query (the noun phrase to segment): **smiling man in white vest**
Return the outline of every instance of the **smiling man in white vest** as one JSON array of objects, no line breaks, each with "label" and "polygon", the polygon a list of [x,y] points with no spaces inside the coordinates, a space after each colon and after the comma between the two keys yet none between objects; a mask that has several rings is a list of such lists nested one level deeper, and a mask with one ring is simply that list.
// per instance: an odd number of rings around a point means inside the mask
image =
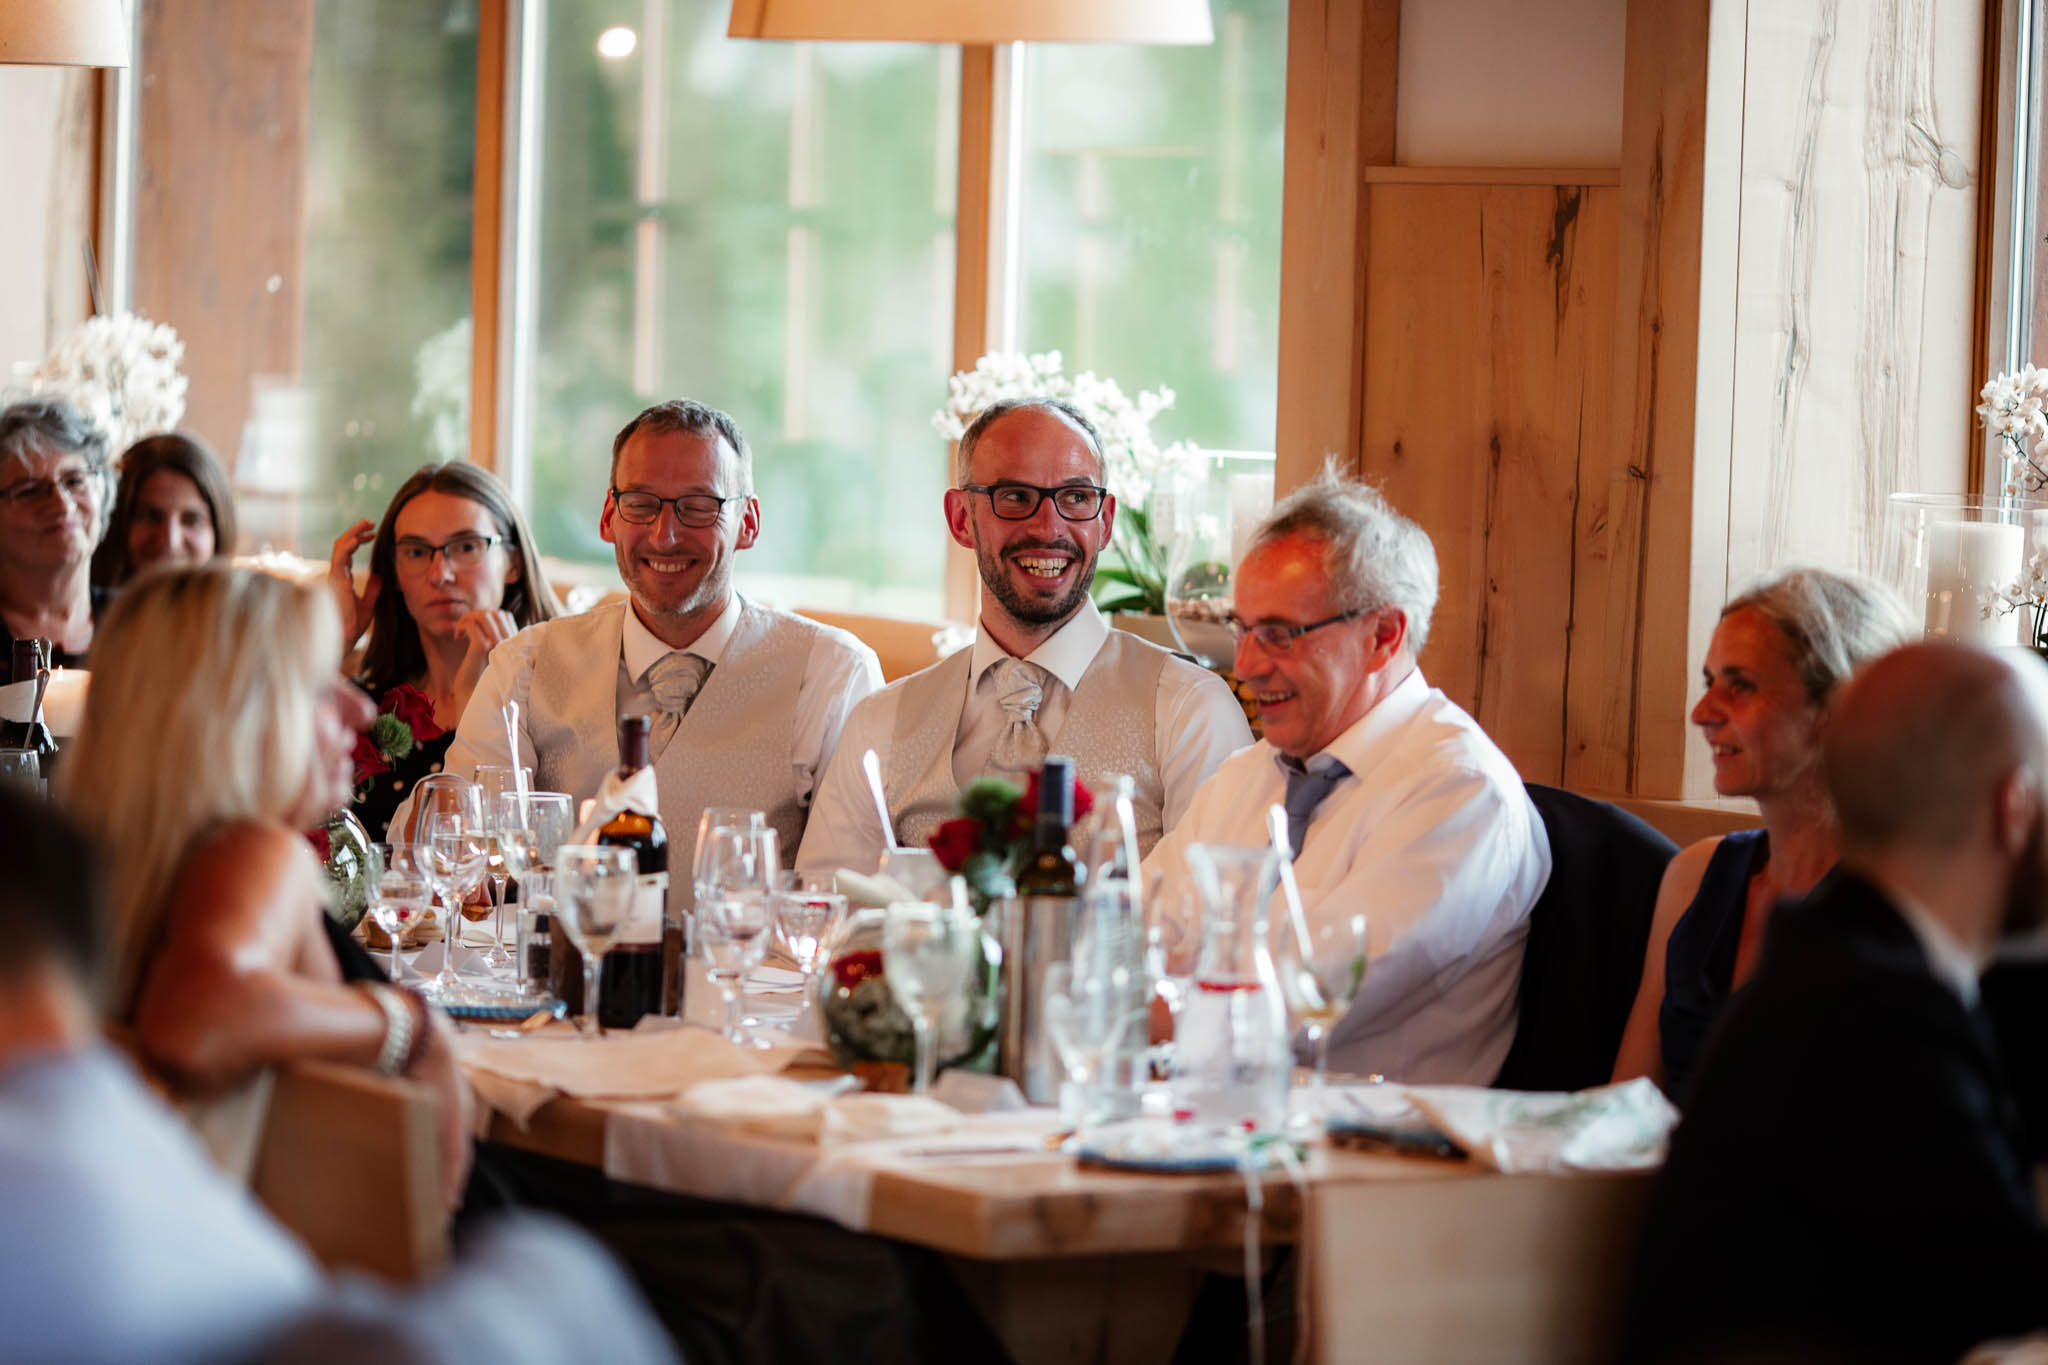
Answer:
[{"label": "smiling man in white vest", "polygon": [[1115,773],[1133,777],[1140,848],[1148,850],[1184,811],[1195,790],[1227,755],[1251,742],[1241,708],[1219,676],[1125,632],[1111,631],[1087,595],[1098,557],[1110,542],[1116,506],[1105,487],[1100,437],[1081,412],[1056,399],[999,402],[981,413],[962,436],[944,505],[950,534],[975,553],[983,589],[974,646],[893,684],[856,707],[822,788],[799,863],[804,870],[874,869],[885,843],[860,764],[865,749],[878,752],[894,834],[903,845],[920,846],[954,813],[959,787],[986,773],[1024,778],[1051,752],[1074,756],[1082,779],[1098,789]]},{"label": "smiling man in white vest", "polygon": [[[618,763],[617,722],[623,715],[650,714],[661,818],[686,861],[700,814],[709,805],[763,810],[787,852],[799,846],[816,787],[853,705],[882,685],[877,656],[848,633],[741,599],[732,588],[733,557],[755,543],[761,524],[745,438],[728,414],[686,399],[651,406],[629,422],[615,440],[599,534],[612,545],[630,600],[530,627],[496,648],[464,714],[444,767],[464,775],[476,764],[510,763],[503,704],[520,702],[520,762],[533,765],[539,788],[589,798]],[[689,906],[693,892],[687,866],[676,865],[669,878],[670,905]]]}]

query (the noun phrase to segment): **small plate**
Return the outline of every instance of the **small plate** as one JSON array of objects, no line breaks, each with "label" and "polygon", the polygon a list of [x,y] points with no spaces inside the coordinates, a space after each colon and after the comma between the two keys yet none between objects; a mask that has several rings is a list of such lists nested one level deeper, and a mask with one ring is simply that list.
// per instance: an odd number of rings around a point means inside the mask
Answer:
[{"label": "small plate", "polygon": [[[1107,1169],[1137,1172],[1183,1174],[1235,1173],[1243,1167],[1244,1139],[1217,1135],[1168,1120],[1138,1119],[1105,1126],[1083,1135],[1072,1147],[1080,1164]],[[1278,1140],[1270,1140],[1254,1151],[1253,1161],[1263,1170],[1278,1164]]]},{"label": "small plate", "polygon": [[478,992],[434,997],[436,1003],[453,1019],[474,1022],[491,1022],[522,1021],[538,1012],[546,1011],[557,1018],[566,1017],[566,1009],[561,1001],[551,996],[534,996],[516,997]]}]

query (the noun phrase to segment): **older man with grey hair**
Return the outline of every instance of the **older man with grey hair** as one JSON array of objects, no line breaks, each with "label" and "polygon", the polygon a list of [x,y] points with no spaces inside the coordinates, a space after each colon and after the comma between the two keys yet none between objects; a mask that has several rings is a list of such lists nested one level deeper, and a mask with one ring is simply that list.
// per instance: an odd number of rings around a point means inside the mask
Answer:
[{"label": "older man with grey hair", "polygon": [[31,399],[0,409],[0,684],[10,683],[13,640],[42,637],[53,642],[53,662],[68,667],[82,667],[108,593],[90,587],[90,560],[106,525],[110,498],[106,436],[72,405],[52,399]]},{"label": "older man with grey hair", "polygon": [[1145,851],[1178,819],[1199,786],[1225,757],[1252,739],[1238,703],[1220,677],[1129,634],[1110,630],[1087,596],[1099,554],[1110,542],[1117,505],[1106,489],[1100,436],[1070,403],[1040,398],[998,402],[978,415],[959,441],[954,487],[944,495],[948,528],[958,544],[974,551],[983,589],[974,647],[890,685],[855,709],[821,793],[799,864],[806,870],[873,869],[886,840],[863,780],[862,755],[877,752],[894,835],[907,845],[921,846],[954,811],[960,787],[985,773],[1024,778],[1052,751],[1073,756],[1083,779],[1099,788],[1113,773],[1132,777],[1139,847]]},{"label": "older man with grey hair", "polygon": [[1426,682],[1417,664],[1439,588],[1429,536],[1369,487],[1329,472],[1283,500],[1256,531],[1235,579],[1236,673],[1258,698],[1264,738],[1226,762],[1196,795],[1188,814],[1147,860],[1146,872],[1163,877],[1165,912],[1188,915],[1186,848],[1192,843],[1263,844],[1271,805],[1285,807],[1305,913],[1319,962],[1343,977],[1361,955],[1344,930],[1355,915],[1369,917],[1369,960],[1356,1001],[1331,1032],[1331,1066],[1405,1081],[1486,1084],[1494,1080],[1514,1037],[1519,976],[1529,911],[1548,880],[1552,863],[1544,826],[1512,765],[1470,716]]}]

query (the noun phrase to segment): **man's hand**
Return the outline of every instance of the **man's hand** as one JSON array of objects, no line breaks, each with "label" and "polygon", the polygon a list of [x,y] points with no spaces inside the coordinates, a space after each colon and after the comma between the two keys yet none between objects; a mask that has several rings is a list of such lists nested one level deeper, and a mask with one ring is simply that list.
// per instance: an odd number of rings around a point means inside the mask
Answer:
[{"label": "man's hand", "polygon": [[345,531],[335,540],[331,554],[328,575],[329,586],[340,612],[343,626],[343,653],[352,651],[369,626],[373,609],[381,590],[381,580],[373,573],[367,576],[363,591],[358,595],[354,585],[352,563],[355,552],[376,537],[376,525],[365,518]]}]

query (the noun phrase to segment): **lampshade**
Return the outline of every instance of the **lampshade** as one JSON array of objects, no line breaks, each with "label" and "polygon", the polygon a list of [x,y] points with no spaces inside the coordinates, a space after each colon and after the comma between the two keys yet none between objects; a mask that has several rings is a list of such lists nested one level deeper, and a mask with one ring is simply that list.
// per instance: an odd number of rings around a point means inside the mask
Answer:
[{"label": "lampshade", "polygon": [[0,4],[0,64],[59,65],[93,67],[125,67],[130,64],[131,28],[126,0],[7,0]]},{"label": "lampshade", "polygon": [[794,40],[897,41],[973,44],[1016,42],[1101,42],[1206,45],[1214,40],[1208,0],[733,0],[729,37]]}]

